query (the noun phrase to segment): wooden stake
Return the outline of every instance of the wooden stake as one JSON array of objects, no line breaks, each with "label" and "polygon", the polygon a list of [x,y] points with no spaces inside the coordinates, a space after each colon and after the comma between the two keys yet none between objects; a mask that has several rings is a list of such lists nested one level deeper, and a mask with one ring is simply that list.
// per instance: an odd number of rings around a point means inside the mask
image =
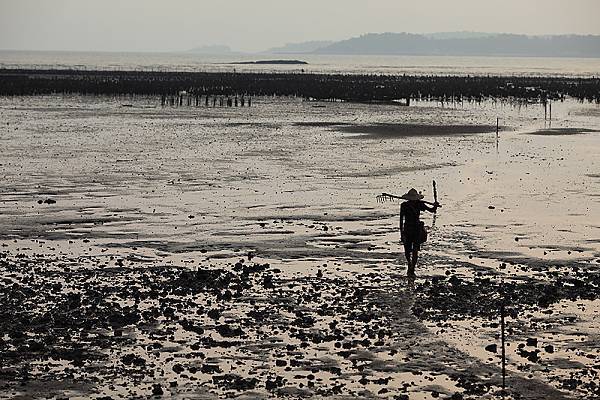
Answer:
[{"label": "wooden stake", "polygon": [[499,134],[499,119],[497,116],[496,132],[496,138],[498,138]]},{"label": "wooden stake", "polygon": [[504,315],[505,311],[503,303],[500,308],[501,326],[501,339],[502,361],[502,390],[504,391],[506,387],[506,364],[505,341],[505,322]]},{"label": "wooden stake", "polygon": [[496,133],[496,149],[498,155],[499,147],[499,119],[497,116]]}]

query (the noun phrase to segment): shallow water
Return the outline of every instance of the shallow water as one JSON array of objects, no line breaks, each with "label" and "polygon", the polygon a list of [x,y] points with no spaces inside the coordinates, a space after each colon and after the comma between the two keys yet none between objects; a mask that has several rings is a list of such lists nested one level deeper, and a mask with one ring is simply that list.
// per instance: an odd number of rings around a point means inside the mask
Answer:
[{"label": "shallow water", "polygon": [[[245,72],[249,71],[270,72],[303,72],[326,73],[375,74],[447,75],[558,76],[567,76],[596,77],[600,74],[600,59],[596,58],[503,57],[449,56],[382,56],[286,54],[252,54],[208,55],[189,53],[141,53],[16,51],[0,50],[0,68],[33,68],[111,70],[193,71]],[[233,65],[232,62],[259,60],[281,60],[305,60],[308,65]]]}]

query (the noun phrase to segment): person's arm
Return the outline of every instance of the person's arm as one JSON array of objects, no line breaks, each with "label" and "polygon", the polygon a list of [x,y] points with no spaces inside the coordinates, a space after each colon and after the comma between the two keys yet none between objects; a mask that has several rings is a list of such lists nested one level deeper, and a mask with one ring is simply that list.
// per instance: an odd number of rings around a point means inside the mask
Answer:
[{"label": "person's arm", "polygon": [[[422,200],[421,205],[422,203],[422,209],[424,210],[432,213],[436,213],[438,207],[440,206],[438,202],[434,203],[424,202]],[[426,204],[431,204],[432,206],[430,207]]]},{"label": "person's arm", "polygon": [[401,237],[402,242],[404,242],[404,228],[403,230],[404,225],[405,213],[404,209],[401,205],[400,207],[400,225],[399,225]]}]

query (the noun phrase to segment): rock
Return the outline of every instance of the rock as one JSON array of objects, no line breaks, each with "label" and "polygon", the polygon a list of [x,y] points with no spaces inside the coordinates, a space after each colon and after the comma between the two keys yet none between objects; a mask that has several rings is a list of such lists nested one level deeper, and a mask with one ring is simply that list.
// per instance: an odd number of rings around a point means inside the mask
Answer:
[{"label": "rock", "polygon": [[229,290],[225,290],[221,293],[220,297],[223,301],[227,301],[227,302],[232,300],[233,296],[232,292]]},{"label": "rock", "polygon": [[243,336],[244,334],[243,330],[239,327],[233,328],[231,326],[223,324],[224,325],[219,325],[215,327],[215,330],[223,337],[236,337]]},{"label": "rock", "polygon": [[162,396],[164,393],[162,388],[160,384],[154,384],[152,390],[152,394],[156,396]]},{"label": "rock", "polygon": [[128,354],[124,356],[121,359],[122,362],[127,365],[131,365],[140,367],[145,365],[147,361],[143,358],[134,354]]},{"label": "rock", "polygon": [[265,383],[265,386],[267,390],[271,391],[279,387],[285,386],[284,385],[284,378],[280,376],[278,376],[274,378],[276,379],[268,378]]},{"label": "rock", "polygon": [[175,364],[173,367],[173,371],[178,374],[180,374],[185,370],[183,366],[180,364]]},{"label": "rock", "polygon": [[48,204],[54,204],[57,202],[53,199],[47,199],[43,201],[45,202],[43,203]]},{"label": "rock", "polygon": [[537,347],[538,343],[538,342],[537,338],[527,338],[526,342],[527,346],[536,347]]},{"label": "rock", "polygon": [[255,388],[259,380],[255,378],[243,378],[237,375],[233,374],[226,374],[219,376],[213,376],[212,380],[218,386],[241,391],[242,390],[250,390]]},{"label": "rock", "polygon": [[273,282],[273,279],[271,275],[266,275],[263,280],[263,287],[267,289],[271,289],[275,288],[275,286]]},{"label": "rock", "polygon": [[207,314],[209,318],[216,320],[220,318],[221,312],[220,310],[216,309],[210,309]]},{"label": "rock", "polygon": [[548,353],[554,353],[554,346],[552,345],[548,345],[544,347],[544,350]]},{"label": "rock", "polygon": [[485,350],[492,353],[497,353],[497,344],[489,344],[489,345],[485,347]]},{"label": "rock", "polygon": [[[178,323],[180,323],[181,327],[187,331],[193,332],[199,334],[197,335],[202,335],[204,334],[204,330],[201,326],[196,326],[191,322],[187,320],[182,320]],[[192,350],[197,350],[200,348],[193,348],[194,344],[192,346]]]},{"label": "rock", "polygon": [[207,374],[211,374],[218,373],[222,372],[221,367],[220,369],[219,365],[211,364],[204,364],[201,368],[201,372]]}]

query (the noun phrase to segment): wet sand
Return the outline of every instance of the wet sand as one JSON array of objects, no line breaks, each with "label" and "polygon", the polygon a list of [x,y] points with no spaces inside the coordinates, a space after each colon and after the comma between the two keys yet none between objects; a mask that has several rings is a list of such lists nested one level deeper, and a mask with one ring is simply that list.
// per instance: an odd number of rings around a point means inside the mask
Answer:
[{"label": "wet sand", "polygon": [[[506,304],[508,398],[591,398],[598,395],[600,251],[600,222],[599,135],[522,135],[545,129],[542,108],[492,104],[454,109],[421,103],[414,107],[327,103],[322,109],[294,100],[257,99],[253,109],[162,109],[149,100],[59,96],[1,99],[0,205],[0,314],[0,397],[118,398],[122,397],[239,398],[500,398],[499,306]],[[435,220],[425,217],[431,231],[414,284],[408,283],[397,232],[398,204],[378,204],[374,197],[382,191],[400,193],[415,185],[431,198],[431,179],[436,179],[442,207]],[[597,107],[567,102],[553,105],[553,129],[598,130]],[[494,124],[499,115],[503,128],[497,145]],[[431,126],[443,126],[444,135],[431,135]]]}]

